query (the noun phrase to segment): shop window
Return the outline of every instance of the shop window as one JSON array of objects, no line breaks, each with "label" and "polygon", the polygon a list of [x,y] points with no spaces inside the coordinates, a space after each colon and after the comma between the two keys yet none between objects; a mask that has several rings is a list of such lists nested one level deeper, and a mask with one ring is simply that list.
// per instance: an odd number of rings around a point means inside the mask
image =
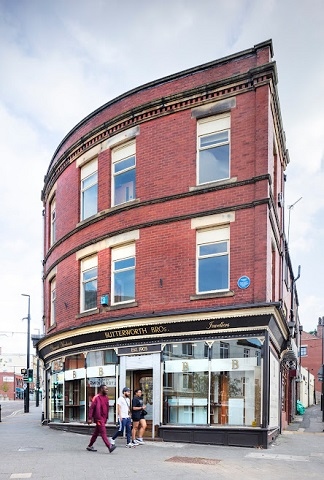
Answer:
[{"label": "shop window", "polygon": [[113,196],[112,201],[113,206],[119,205],[134,200],[136,197],[136,141],[132,141],[116,148],[112,150],[112,184],[113,182],[112,192]]},{"label": "shop window", "polygon": [[220,358],[229,358],[229,352],[230,348],[229,343],[220,341]]},{"label": "shop window", "polygon": [[86,359],[86,363],[87,367],[100,366],[111,364],[116,364],[117,362],[117,356],[115,350],[111,349],[107,350],[103,350],[95,351],[88,352]]},{"label": "shop window", "polygon": [[[167,344],[163,351],[163,366],[164,370],[163,381],[163,424],[197,424],[253,426],[261,426],[261,367],[260,363],[262,343],[258,338],[231,339],[226,342],[214,340],[209,357],[205,342],[197,342],[194,351],[204,352],[204,358],[200,355],[183,357],[175,354],[177,350],[176,344]],[[248,356],[246,356],[247,345],[250,351]],[[252,355],[253,350],[259,354]],[[178,348],[182,346],[180,342]]]},{"label": "shop window", "polygon": [[198,121],[197,128],[197,144],[198,181],[198,185],[222,180],[229,178],[230,174],[230,114],[215,117],[205,118]]},{"label": "shop window", "polygon": [[229,227],[224,227],[204,229],[197,231],[197,293],[201,294],[227,290],[229,289]]},{"label": "shop window", "polygon": [[98,163],[97,159],[87,163],[87,164],[81,168],[81,220],[84,220],[89,217],[96,214],[98,210]]},{"label": "shop window", "polygon": [[50,408],[51,406],[50,420],[53,422],[63,422],[63,416],[64,394],[64,372],[56,372],[58,373],[53,373],[51,377],[50,394],[51,403]]},{"label": "shop window", "polygon": [[65,370],[75,370],[79,368],[84,368],[85,366],[85,358],[83,354],[77,354],[75,355],[71,355],[65,358]]},{"label": "shop window", "polygon": [[81,312],[84,312],[88,310],[95,309],[97,306],[97,264],[98,260],[96,255],[85,259],[81,260]]},{"label": "shop window", "polygon": [[65,422],[77,421],[75,422],[85,421],[86,417],[85,392],[85,378],[65,382],[65,414],[64,418]]},{"label": "shop window", "polygon": [[135,301],[135,244],[133,243],[124,246],[118,247],[112,249],[112,269],[111,267],[112,278],[111,282],[112,288],[112,304],[117,304],[131,302]]}]

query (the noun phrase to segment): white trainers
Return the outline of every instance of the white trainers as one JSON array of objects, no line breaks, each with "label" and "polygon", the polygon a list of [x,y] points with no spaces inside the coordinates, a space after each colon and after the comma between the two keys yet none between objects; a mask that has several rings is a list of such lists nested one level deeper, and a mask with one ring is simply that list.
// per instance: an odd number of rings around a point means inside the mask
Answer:
[{"label": "white trainers", "polygon": [[126,443],[126,448],[135,448],[133,447],[137,446],[132,443],[128,443],[127,445]]},{"label": "white trainers", "polygon": [[135,440],[132,441],[132,442],[135,446],[140,444],[140,442],[139,441],[135,439]]},{"label": "white trainers", "polygon": [[109,441],[111,444],[111,445],[115,445],[115,441],[112,437],[108,437]]},{"label": "white trainers", "polygon": [[135,440],[139,443],[137,444],[143,444],[146,443],[142,440],[144,439],[138,438]]}]

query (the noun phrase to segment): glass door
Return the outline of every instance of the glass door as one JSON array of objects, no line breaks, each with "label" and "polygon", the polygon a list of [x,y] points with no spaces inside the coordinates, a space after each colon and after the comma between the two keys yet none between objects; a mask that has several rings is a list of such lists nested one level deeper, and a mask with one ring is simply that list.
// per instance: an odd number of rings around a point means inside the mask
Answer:
[{"label": "glass door", "polygon": [[153,423],[152,421],[153,417],[153,370],[152,369],[148,370],[141,370],[133,372],[133,378],[132,397],[134,394],[134,390],[141,389],[142,391],[143,404],[146,405],[146,411],[148,412],[145,418],[147,423],[147,427],[144,436],[147,437],[152,437],[152,433]]}]

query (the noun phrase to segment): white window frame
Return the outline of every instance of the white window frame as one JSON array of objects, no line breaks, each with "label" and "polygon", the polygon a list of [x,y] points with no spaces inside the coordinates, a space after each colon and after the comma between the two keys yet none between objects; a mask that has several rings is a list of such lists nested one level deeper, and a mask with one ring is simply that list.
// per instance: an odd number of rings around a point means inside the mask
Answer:
[{"label": "white window frame", "polygon": [[[196,294],[205,294],[217,292],[227,291],[229,290],[230,272],[230,255],[229,257],[230,249],[230,229],[229,225],[224,225],[222,226],[209,228],[205,229],[197,230],[196,235],[196,246],[197,250],[196,257]],[[200,262],[205,259],[210,258],[220,257],[222,256],[227,256],[227,286],[223,288],[219,288],[207,290],[200,290],[199,284]],[[207,246],[211,246],[226,243],[226,251],[221,252],[217,253],[213,253],[206,255],[202,255],[201,252],[200,247]]]},{"label": "white window frame", "polygon": [[[127,245],[112,247],[111,256],[111,304],[113,305],[130,303],[135,301],[135,282],[136,266],[135,243],[132,243]],[[134,286],[133,284],[134,292],[134,296],[127,300],[117,300],[115,299],[121,295],[116,291],[115,282],[115,275],[124,272],[134,270]],[[116,269],[116,262],[124,260],[130,259],[134,257],[134,264],[125,268]]]},{"label": "white window frame", "polygon": [[56,199],[55,197],[51,200],[50,205],[50,245],[52,245],[55,243],[56,239]]},{"label": "white window frame", "polygon": [[[98,278],[98,259],[97,255],[95,255],[81,260],[81,264],[80,266],[81,270],[80,279],[80,312],[84,312],[93,310],[97,308]],[[85,295],[86,287],[90,282],[94,282],[96,286],[96,305],[90,308],[86,308],[85,302],[86,300]],[[92,275],[91,277],[85,278],[86,273]]]},{"label": "white window frame", "polygon": [[56,278],[54,277],[50,282],[50,326],[53,326],[56,322]]},{"label": "white window frame", "polygon": [[[80,186],[81,200],[80,217],[81,221],[82,221],[98,213],[98,162],[97,158],[80,167],[81,169],[81,182]],[[96,205],[94,209],[88,214],[85,213],[86,201],[86,195],[88,191],[96,186],[97,189],[96,194]]]},{"label": "white window frame", "polygon": [[[216,182],[226,180],[230,178],[230,114],[228,113],[222,115],[204,118],[197,121],[197,185]],[[227,164],[228,174],[222,174],[221,170],[220,174],[214,178],[207,178],[201,179],[202,173],[201,169],[202,155],[206,156],[206,152],[211,149],[215,150],[216,148],[225,146],[228,145],[228,166]],[[208,140],[209,136],[211,141],[214,135],[214,142],[206,145],[202,145],[203,142]],[[227,134],[227,139],[225,138]]]},{"label": "white window frame", "polygon": [[[136,142],[137,141],[133,140],[124,144],[120,145],[116,147],[112,150],[112,187],[111,192],[112,196],[111,201],[112,206],[116,206],[132,201],[136,198]],[[116,180],[119,176],[131,171],[134,170],[135,179],[133,185],[131,182],[129,186],[125,186],[125,194],[124,198],[117,200],[116,184]],[[134,164],[127,166],[121,170],[117,172],[116,170],[118,165],[120,165],[124,162],[133,158],[134,156]]]}]

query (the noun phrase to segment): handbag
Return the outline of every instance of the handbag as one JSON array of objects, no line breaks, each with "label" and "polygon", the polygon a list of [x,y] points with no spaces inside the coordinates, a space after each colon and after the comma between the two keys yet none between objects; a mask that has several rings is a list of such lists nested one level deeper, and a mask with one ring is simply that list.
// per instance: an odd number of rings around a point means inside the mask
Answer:
[{"label": "handbag", "polygon": [[145,416],[149,413],[144,409],[142,411],[142,415]]}]

